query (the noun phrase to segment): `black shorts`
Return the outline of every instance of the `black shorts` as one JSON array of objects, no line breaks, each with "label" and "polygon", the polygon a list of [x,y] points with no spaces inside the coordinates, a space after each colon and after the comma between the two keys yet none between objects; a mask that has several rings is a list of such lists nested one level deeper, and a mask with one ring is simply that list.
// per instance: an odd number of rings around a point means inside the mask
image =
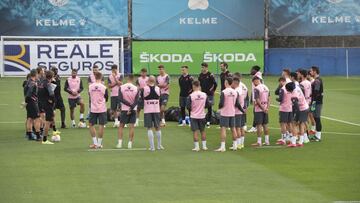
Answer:
[{"label": "black shorts", "polygon": [[166,94],[162,94],[161,96],[160,94],[160,103],[162,106],[166,106],[168,102],[169,97],[170,96]]},{"label": "black shorts", "polygon": [[191,123],[190,121],[191,126],[191,130],[194,132],[198,130],[201,132],[203,132],[205,128],[206,123],[206,119],[204,118],[205,119],[201,119],[191,118]]},{"label": "black shorts", "polygon": [[119,107],[119,102],[120,104],[119,99],[119,97],[117,96],[111,96],[110,101],[111,105],[111,109],[112,111],[116,111]]},{"label": "black shorts", "polygon": [[54,106],[55,105],[51,104],[48,103],[44,105],[45,115],[45,120],[49,122],[55,121],[54,120]]},{"label": "black shorts", "polygon": [[254,112],[254,121],[255,125],[264,125],[268,124],[268,114],[263,112]]},{"label": "black shorts", "polygon": [[65,107],[62,97],[59,97],[55,98],[55,108],[53,109],[61,109],[65,108]]},{"label": "black shorts", "polygon": [[120,123],[125,124],[134,124],[136,121],[136,111],[134,110],[133,109],[130,115],[127,114],[128,111],[121,111],[119,118],[120,122]]},{"label": "black shorts", "polygon": [[99,113],[94,113],[90,112],[89,119],[89,123],[92,125],[97,125],[95,124],[104,125],[107,123],[107,112]]},{"label": "black shorts", "polygon": [[279,122],[282,123],[291,123],[293,120],[293,113],[291,112],[285,112],[279,111]]},{"label": "black shorts", "polygon": [[45,102],[44,101],[40,101],[39,99],[38,104],[39,113],[45,113]]},{"label": "black shorts", "polygon": [[238,114],[240,115],[235,115],[235,127],[237,128],[241,128],[245,126],[245,118],[246,120],[245,114]]},{"label": "black shorts", "polygon": [[235,115],[234,117],[230,117],[220,116],[220,127],[232,128],[235,127]]},{"label": "black shorts", "polygon": [[144,99],[143,98],[139,98],[137,104],[137,109],[141,110],[142,109],[144,108]]},{"label": "black shorts", "polygon": [[80,97],[73,99],[69,98],[68,100],[69,106],[70,108],[74,108],[78,105],[80,105],[81,97]]},{"label": "black shorts", "polygon": [[149,128],[159,128],[160,126],[160,113],[144,113],[144,127]]},{"label": "black shorts", "polygon": [[295,120],[296,122],[300,122],[304,123],[307,122],[309,111],[307,110],[303,110],[305,111],[298,111],[296,114]]},{"label": "black shorts", "polygon": [[36,119],[40,117],[39,113],[39,109],[38,104],[37,102],[29,102],[28,104],[27,102],[26,108],[27,114],[27,118]]},{"label": "black shorts", "polygon": [[179,106],[182,107],[186,107],[187,99],[187,97],[184,97],[180,96],[179,99]]}]

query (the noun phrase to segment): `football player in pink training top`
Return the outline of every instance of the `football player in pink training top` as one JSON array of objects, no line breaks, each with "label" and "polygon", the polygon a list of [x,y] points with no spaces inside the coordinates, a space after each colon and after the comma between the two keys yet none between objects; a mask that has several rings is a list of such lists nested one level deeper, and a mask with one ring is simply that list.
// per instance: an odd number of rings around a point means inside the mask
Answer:
[{"label": "football player in pink training top", "polygon": [[125,126],[125,124],[129,124],[129,134],[128,149],[131,149],[134,137],[134,125],[136,121],[136,108],[139,96],[139,91],[137,87],[133,84],[134,80],[134,76],[133,75],[129,75],[128,77],[127,75],[127,83],[123,84],[119,89],[119,100],[121,103],[120,123],[120,127],[118,129],[118,143],[116,147],[117,148],[122,148],[123,130]]},{"label": "football player in pink training top", "polygon": [[153,129],[154,127],[157,138],[157,149],[159,150],[163,150],[164,148],[162,145],[162,141],[161,137],[162,137],[160,126],[160,88],[156,86],[156,80],[154,76],[150,76],[147,82],[147,85],[143,87],[142,96],[144,100],[144,125],[147,129],[147,132],[150,146],[149,150],[151,151],[155,151],[154,138],[152,127]]},{"label": "football player in pink training top", "polygon": [[233,80],[231,77],[229,77],[225,79],[225,89],[221,92],[219,105],[220,117],[221,137],[220,135],[221,141],[221,147],[215,150],[217,152],[225,152],[226,150],[225,142],[226,138],[226,128],[230,128],[232,133],[233,143],[232,147],[230,147],[231,150],[236,151],[238,147],[237,146],[237,133],[235,127],[235,112],[237,107],[240,111],[244,112],[239,102],[239,96],[237,92],[233,89],[231,87]]},{"label": "football player in pink training top", "polygon": [[207,150],[206,141],[205,127],[206,123],[206,118],[205,108],[210,104],[206,93],[202,92],[201,89],[200,82],[198,81],[193,81],[192,84],[192,88],[193,92],[188,96],[186,104],[188,109],[190,113],[191,123],[190,121],[191,127],[192,132],[193,130],[194,142],[194,149],[193,147],[192,151],[200,152],[198,131],[199,131],[201,135],[202,145],[202,150]]},{"label": "football player in pink training top", "polygon": [[[311,96],[312,92],[311,83],[307,78],[308,73],[307,70],[303,69],[302,69],[297,72],[298,74],[298,78],[300,82],[300,85],[302,89],[306,100],[309,106],[311,106]],[[304,124],[306,125],[304,137],[304,143],[306,143],[310,142],[307,131],[308,131],[308,122],[307,122]],[[308,121],[309,121],[310,112],[309,110],[308,117]]]},{"label": "football player in pink training top", "polygon": [[118,117],[119,111],[118,113],[119,108],[119,104],[120,104],[118,95],[119,91],[119,88],[122,84],[122,80],[121,75],[118,71],[118,66],[116,65],[112,65],[111,70],[112,71],[108,78],[108,87],[109,87],[111,91],[110,104],[110,110],[111,114],[115,121],[113,127],[119,127],[120,123],[118,119]]},{"label": "football player in pink training top", "polygon": [[269,90],[267,86],[261,83],[261,79],[260,78],[255,76],[252,80],[253,83],[255,87],[254,90],[254,119],[257,129],[257,142],[251,145],[253,146],[257,146],[261,147],[263,143],[262,142],[262,132],[264,129],[265,139],[265,145],[270,145],[268,124],[268,113],[270,105],[270,94]]},{"label": "football player in pink training top", "polygon": [[241,74],[237,72],[238,73],[234,73],[234,77],[232,87],[239,95],[238,99],[239,99],[240,106],[243,108],[243,112],[241,111],[237,108],[235,110],[235,126],[237,134],[237,143],[238,149],[243,149],[244,147],[245,132],[244,128],[246,121],[246,111],[248,104],[248,90],[244,83],[241,82]]},{"label": "football player in pink training top", "polygon": [[162,65],[157,66],[159,70],[159,74],[156,79],[158,87],[160,88],[160,95],[161,93],[160,100],[161,110],[160,114],[161,118],[161,126],[165,126],[166,125],[165,120],[165,109],[169,98],[170,92],[170,78],[168,74],[166,74],[165,69],[166,68]]},{"label": "football player in pink training top", "polygon": [[147,70],[146,68],[142,68],[140,73],[140,77],[137,78],[136,83],[137,86],[140,92],[140,96],[138,101],[137,110],[135,126],[138,126],[139,124],[139,118],[141,110],[142,109],[144,108],[144,101],[141,95],[142,95],[143,89],[147,84],[147,82],[149,78],[147,75]]},{"label": "football player in pink training top", "polygon": [[[90,132],[93,142],[90,146],[91,149],[103,148],[102,141],[104,133],[104,126],[107,122],[107,109],[106,104],[108,97],[107,89],[105,85],[103,85],[101,80],[102,76],[101,72],[96,72],[95,74],[94,72],[95,82],[89,85],[89,95],[91,99],[91,103],[89,119],[89,126]],[[96,131],[95,126],[97,124],[99,125],[98,130],[98,132]]]},{"label": "football player in pink training top", "polygon": [[86,125],[84,121],[84,113],[85,109],[84,102],[80,95],[80,94],[83,90],[83,84],[81,80],[77,75],[77,71],[76,69],[72,69],[72,73],[70,77],[66,80],[64,87],[64,91],[68,93],[68,99],[70,111],[70,115],[73,129],[75,127],[76,127],[74,114],[74,110],[77,105],[80,105],[80,121],[79,126],[84,126]]}]

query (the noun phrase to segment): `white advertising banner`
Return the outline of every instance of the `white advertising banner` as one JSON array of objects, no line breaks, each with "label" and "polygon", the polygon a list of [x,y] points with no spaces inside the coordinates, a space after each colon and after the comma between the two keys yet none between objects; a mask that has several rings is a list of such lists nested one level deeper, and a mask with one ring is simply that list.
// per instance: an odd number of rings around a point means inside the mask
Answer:
[{"label": "white advertising banner", "polygon": [[111,65],[116,64],[120,68],[120,61],[119,40],[65,40],[61,41],[3,41],[3,60],[4,76],[24,76],[29,73],[30,70],[40,66],[48,68],[53,66],[58,68],[60,75],[70,75],[72,69],[77,69],[79,75],[89,75],[93,66],[97,65],[103,74],[111,74]]}]

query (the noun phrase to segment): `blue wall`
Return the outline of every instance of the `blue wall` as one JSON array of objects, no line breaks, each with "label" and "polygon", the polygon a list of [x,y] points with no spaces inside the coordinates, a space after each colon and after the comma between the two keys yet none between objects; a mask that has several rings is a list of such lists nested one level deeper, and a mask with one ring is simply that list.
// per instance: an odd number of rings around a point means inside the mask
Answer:
[{"label": "blue wall", "polygon": [[290,68],[294,71],[298,68],[306,68],[310,67],[314,65],[320,67],[321,75],[346,75],[346,50],[348,50],[349,71],[349,75],[360,75],[360,48],[274,48],[268,50],[265,54],[265,61],[266,65],[265,71],[267,74],[271,74],[278,75],[283,68]]}]

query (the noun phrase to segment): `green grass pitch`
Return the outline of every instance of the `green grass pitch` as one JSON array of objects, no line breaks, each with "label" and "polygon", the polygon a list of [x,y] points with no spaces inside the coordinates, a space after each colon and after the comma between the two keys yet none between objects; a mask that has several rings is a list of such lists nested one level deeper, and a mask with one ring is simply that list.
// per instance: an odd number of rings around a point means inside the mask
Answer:
[{"label": "green grass pitch", "polygon": [[[168,123],[163,130],[163,144],[166,150],[153,152],[145,151],[131,151],[105,150],[94,152],[87,151],[91,140],[87,129],[62,129],[62,141],[54,145],[44,145],[24,140],[24,129],[25,111],[19,107],[23,100],[21,85],[23,78],[0,78],[0,202],[326,202],[360,200],[360,113],[357,107],[360,100],[360,78],[324,77],[325,95],[323,114],[327,119],[323,118],[323,141],[319,143],[310,143],[301,148],[290,149],[284,148],[251,148],[250,144],[256,140],[254,134],[246,134],[246,149],[235,152],[216,153],[212,150],[219,146],[219,130],[214,126],[207,130],[208,144],[210,151],[195,153],[191,151],[193,146],[192,135],[188,127],[177,127],[177,123]],[[270,113],[271,141],[272,145],[279,138],[278,109],[272,106]],[[117,139],[116,130],[110,127],[110,122],[105,130],[104,149],[114,149]],[[144,148],[148,146],[146,131],[143,127],[138,127],[135,132],[134,148]],[[173,78],[169,106],[178,105],[178,89],[177,80]],[[277,77],[265,77],[265,82],[273,92],[277,84]],[[228,134],[227,147],[232,143]],[[68,110],[66,123],[70,126]],[[127,143],[127,130],[125,130],[125,143]],[[249,78],[244,80],[249,87]],[[274,95],[271,103],[276,104]],[[252,115],[249,115],[248,121],[252,121]],[[66,104],[66,94],[62,93]],[[86,92],[82,96],[87,99]],[[56,119],[59,121],[59,111]]]}]

